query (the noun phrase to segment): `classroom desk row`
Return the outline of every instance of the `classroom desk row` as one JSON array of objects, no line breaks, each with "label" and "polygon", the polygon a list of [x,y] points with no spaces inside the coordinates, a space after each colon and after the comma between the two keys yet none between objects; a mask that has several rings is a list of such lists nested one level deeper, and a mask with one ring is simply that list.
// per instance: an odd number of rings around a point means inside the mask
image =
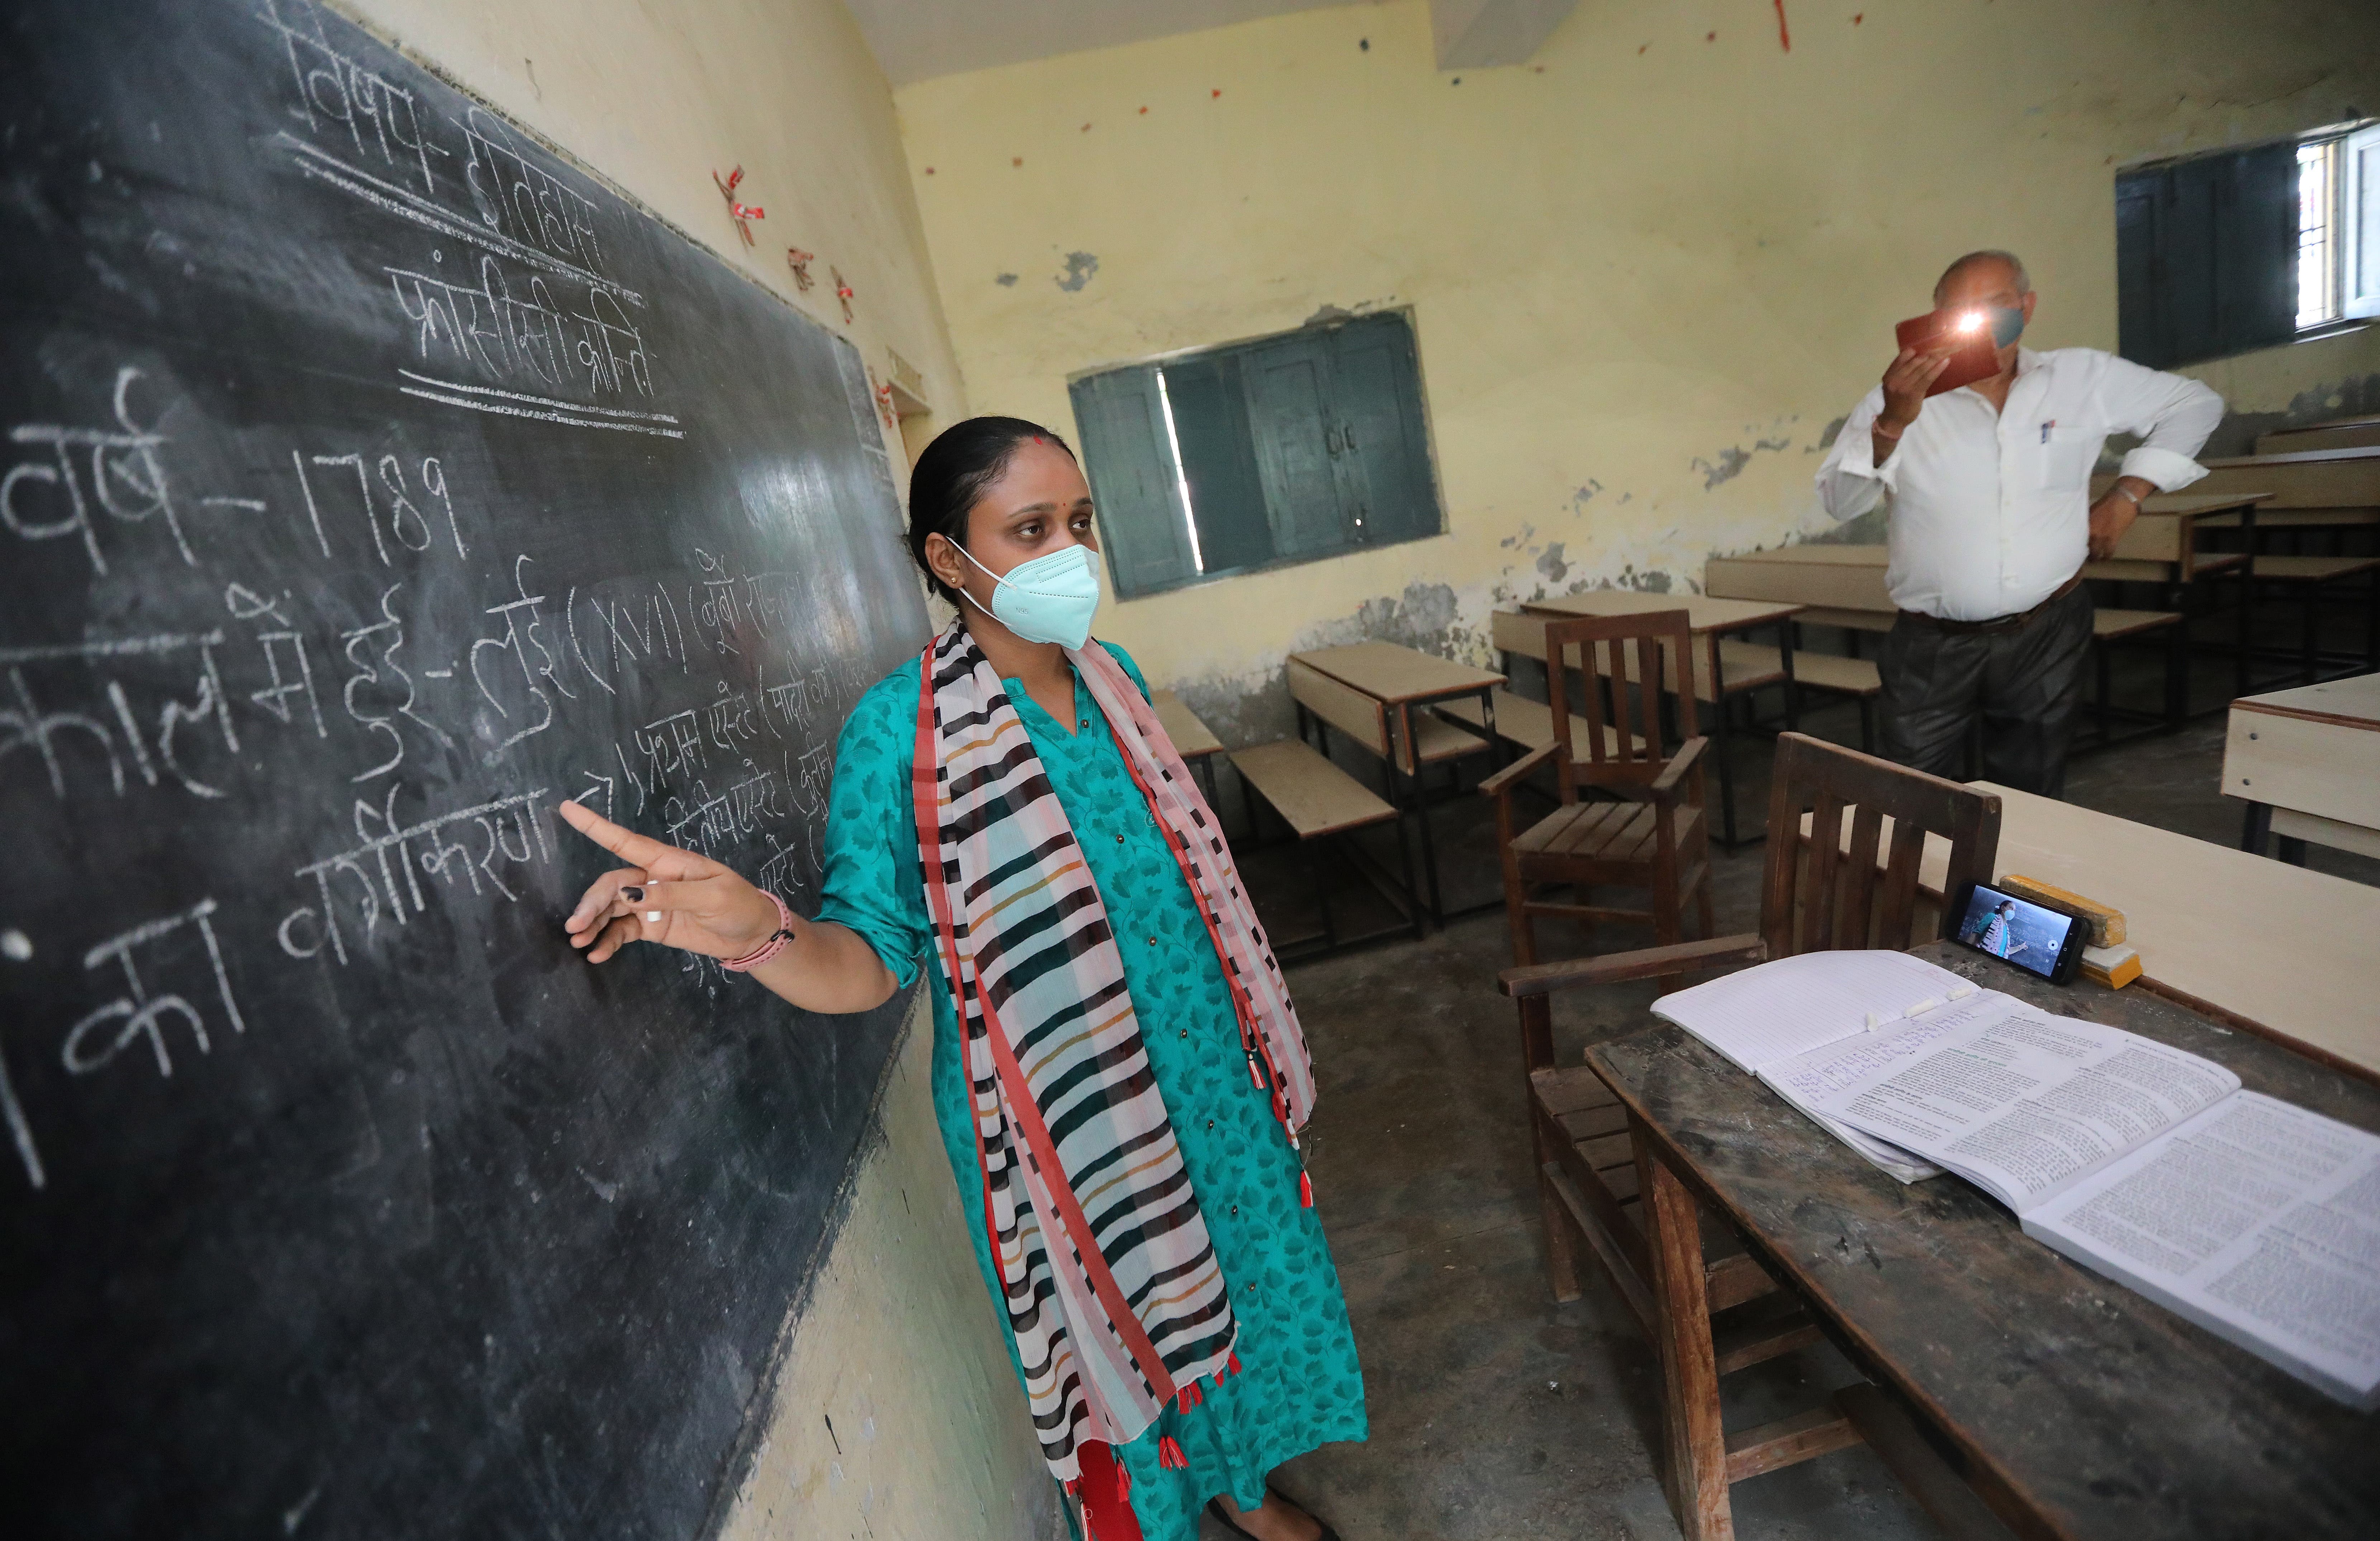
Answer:
[{"label": "classroom desk row", "polygon": [[[1624,1110],[1642,1191],[1684,1189],[1706,1219],[1730,1228],[1873,1381],[1837,1401],[1949,1533],[2134,1541],[2208,1535],[2370,1535],[2380,1524],[2374,1416],[2341,1405],[2275,1367],[2031,1241],[2008,1211],[1953,1177],[1903,1188],[1675,1025],[1654,1025],[1590,1050],[1587,1060]],[[2057,986],[1938,940],[1916,952],[2047,1010],[2119,1025],[2225,1063],[2251,1088],[2380,1133],[2380,892],[2057,801],[1977,783],[2001,800],[1996,876],[2023,874],[2120,908],[2145,973],[2127,990]],[[1893,1452],[1896,1423],[1875,1415],[1879,1399],[1926,1427],[1938,1450]],[[1929,836],[1920,876],[1940,904],[1949,844]],[[1672,1208],[1648,1216],[1648,1246],[1686,1248]],[[1973,1514],[1977,1495],[1998,1517]]]}]

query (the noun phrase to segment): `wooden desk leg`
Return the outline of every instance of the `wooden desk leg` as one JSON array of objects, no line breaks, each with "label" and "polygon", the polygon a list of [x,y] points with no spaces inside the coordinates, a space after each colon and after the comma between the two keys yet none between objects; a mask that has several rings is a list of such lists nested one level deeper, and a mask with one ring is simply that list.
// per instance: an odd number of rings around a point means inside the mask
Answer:
[{"label": "wooden desk leg", "polygon": [[1733,1541],[1727,1450],[1721,1421],[1718,1380],[1709,1317],[1696,1200],[1654,1150],[1638,1120],[1631,1116],[1631,1132],[1639,1180],[1640,1210],[1652,1266],[1657,1339],[1662,1371],[1667,1488],[1685,1541]]},{"label": "wooden desk leg", "polygon": [[1790,619],[1779,623],[1780,660],[1784,681],[1786,729],[1790,732],[1799,732],[1799,692],[1793,671],[1793,654],[1798,625]]},{"label": "wooden desk leg", "polygon": [[[1713,705],[1714,722],[1710,729],[1711,749],[1717,759],[1721,799],[1721,845],[1730,854],[1738,848],[1730,744],[1730,713],[1718,649],[1718,635],[1713,632],[1708,635],[1710,673],[1714,690]],[[1682,680],[1677,683],[1689,692],[1693,687],[1691,681]]]},{"label": "wooden desk leg", "polygon": [[2270,831],[2271,806],[2261,802],[2251,802],[2246,805],[2240,849],[2246,853],[2262,856],[2265,853]]},{"label": "wooden desk leg", "polygon": [[[1397,708],[1402,758],[1411,761],[1410,772],[1403,772],[1412,793],[1412,809],[1422,851],[1429,918],[1443,927],[1445,916],[1424,780],[1412,724],[1413,707],[1408,703]],[[1390,765],[1392,784],[1404,769],[1397,764],[1399,744],[1392,743]],[[1392,795],[1390,802],[1396,806],[1402,800]]]}]

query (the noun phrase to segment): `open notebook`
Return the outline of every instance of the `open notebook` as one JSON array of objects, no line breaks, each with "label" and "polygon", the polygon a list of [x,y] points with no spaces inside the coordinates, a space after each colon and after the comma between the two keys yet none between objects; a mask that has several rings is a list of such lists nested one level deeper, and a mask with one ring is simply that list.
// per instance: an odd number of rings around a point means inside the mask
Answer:
[{"label": "open notebook", "polygon": [[1900,953],[1832,953],[1790,958],[1718,980],[1730,990],[1693,1001],[1708,985],[1657,1001],[1655,1008],[1764,1081],[1889,1171],[1889,1159],[1950,1170],[2010,1206],[2029,1234],[2352,1405],[2380,1407],[2380,1137],[2243,1088],[2232,1072],[2208,1060],[2116,1028],[2049,1013]]},{"label": "open notebook", "polygon": [[[1835,951],[1800,954],[1719,977],[1654,1001],[1653,1013],[1686,1029],[1747,1073],[1764,1076],[1768,1067],[1815,1049],[1868,1034],[1884,1022],[1899,1023],[1978,993],[1978,987],[1925,960],[1891,951]],[[1782,1096],[1874,1164],[1906,1183],[1934,1177],[1942,1170],[1892,1143],[1871,1136],[1805,1104],[1789,1087],[1778,1086]]]}]

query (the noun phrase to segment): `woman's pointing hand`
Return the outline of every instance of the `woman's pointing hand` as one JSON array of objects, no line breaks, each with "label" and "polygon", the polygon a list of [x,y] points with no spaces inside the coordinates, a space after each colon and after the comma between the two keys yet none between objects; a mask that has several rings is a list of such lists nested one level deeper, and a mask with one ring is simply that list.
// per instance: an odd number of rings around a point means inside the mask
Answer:
[{"label": "woman's pointing hand", "polygon": [[778,909],[759,890],[730,869],[698,854],[667,845],[617,825],[572,800],[558,805],[561,816],[576,830],[628,865],[602,875],[585,892],[565,924],[573,947],[588,951],[589,962],[601,964],[630,941],[650,941],[720,959],[746,957],[768,941],[779,926]]}]

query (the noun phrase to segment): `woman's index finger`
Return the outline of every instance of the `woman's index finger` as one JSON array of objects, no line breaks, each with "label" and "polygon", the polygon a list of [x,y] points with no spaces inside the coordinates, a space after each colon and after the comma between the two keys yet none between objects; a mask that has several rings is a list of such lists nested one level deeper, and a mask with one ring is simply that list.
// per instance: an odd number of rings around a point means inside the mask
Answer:
[{"label": "woman's index finger", "polygon": [[627,863],[651,871],[658,866],[679,868],[685,866],[688,854],[629,830],[598,815],[575,801],[566,800],[558,806],[562,816],[577,831]]}]

